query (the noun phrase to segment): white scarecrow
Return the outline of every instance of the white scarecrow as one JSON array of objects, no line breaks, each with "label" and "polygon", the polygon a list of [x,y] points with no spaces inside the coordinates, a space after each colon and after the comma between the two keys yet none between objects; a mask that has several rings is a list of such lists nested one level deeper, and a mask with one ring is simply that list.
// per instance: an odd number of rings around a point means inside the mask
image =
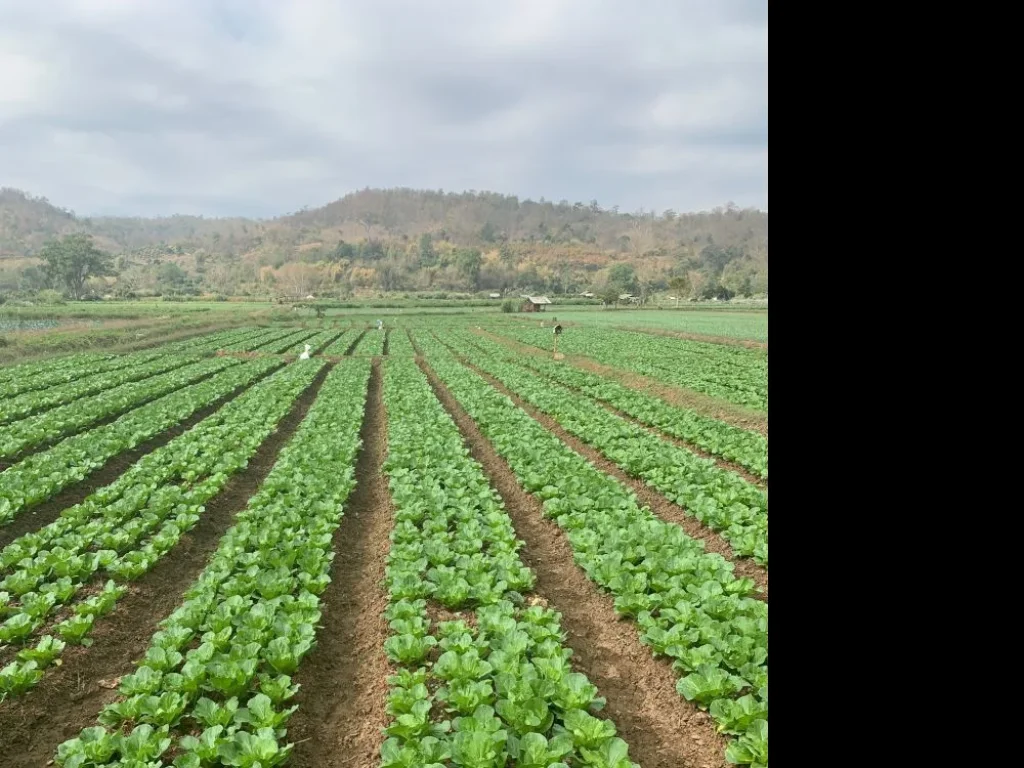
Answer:
[{"label": "white scarecrow", "polygon": [[300,354],[299,359],[302,360],[306,360],[310,358],[310,353],[311,347],[308,343],[304,345],[305,347],[304,351]]}]

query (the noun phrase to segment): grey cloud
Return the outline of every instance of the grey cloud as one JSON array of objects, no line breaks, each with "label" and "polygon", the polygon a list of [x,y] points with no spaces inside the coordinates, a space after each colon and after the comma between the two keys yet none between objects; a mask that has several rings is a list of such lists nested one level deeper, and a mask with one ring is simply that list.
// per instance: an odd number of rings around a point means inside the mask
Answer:
[{"label": "grey cloud", "polygon": [[0,184],[23,187],[83,213],[249,215],[266,216],[324,203],[361,186],[488,189],[535,198],[588,200],[634,208],[693,210],[726,202],[767,207],[767,16],[756,3],[646,2],[633,6],[601,2],[508,5],[500,18],[490,4],[381,2],[352,11],[323,0],[324,24],[308,13],[313,4],[203,0],[164,5],[157,0],[108,16],[31,12],[9,0],[0,0],[0,62],[14,55],[49,73],[35,89],[0,82]]}]

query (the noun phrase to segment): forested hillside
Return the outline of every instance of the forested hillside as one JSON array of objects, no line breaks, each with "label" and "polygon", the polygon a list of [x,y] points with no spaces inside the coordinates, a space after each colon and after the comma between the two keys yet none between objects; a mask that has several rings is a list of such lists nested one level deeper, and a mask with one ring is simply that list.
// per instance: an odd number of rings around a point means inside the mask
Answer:
[{"label": "forested hillside", "polygon": [[209,292],[230,294],[343,296],[372,291],[449,291],[626,292],[641,295],[668,288],[694,297],[724,291],[744,295],[767,293],[767,212],[729,207],[698,213],[605,210],[597,201],[532,201],[494,193],[364,189],[321,207],[262,220],[170,216],[162,218],[86,218],[18,190],[3,188],[0,192],[0,290],[9,295],[57,287],[39,257],[47,242],[76,232],[91,236],[96,247],[112,256],[107,276],[90,279],[89,290],[97,294],[130,295]]}]

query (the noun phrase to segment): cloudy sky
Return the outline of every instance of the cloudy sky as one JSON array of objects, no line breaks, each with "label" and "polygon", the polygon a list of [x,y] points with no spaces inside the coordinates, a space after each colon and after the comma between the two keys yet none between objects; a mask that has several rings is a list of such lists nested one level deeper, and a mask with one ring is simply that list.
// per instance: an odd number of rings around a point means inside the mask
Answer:
[{"label": "cloudy sky", "polygon": [[365,186],[492,190],[537,199],[597,200],[605,207],[704,210],[728,202],[767,209],[767,2],[759,0],[306,0],[0,0],[0,186],[18,187],[82,214],[162,215],[174,213],[271,216],[320,205]]}]

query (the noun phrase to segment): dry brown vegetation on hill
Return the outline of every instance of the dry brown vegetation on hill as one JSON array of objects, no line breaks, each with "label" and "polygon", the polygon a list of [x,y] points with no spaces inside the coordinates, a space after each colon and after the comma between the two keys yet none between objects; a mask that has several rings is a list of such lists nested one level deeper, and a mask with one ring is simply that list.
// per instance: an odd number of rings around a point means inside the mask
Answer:
[{"label": "dry brown vegetation on hill", "polygon": [[527,290],[563,293],[583,291],[646,293],[671,287],[678,293],[709,294],[722,289],[745,295],[767,293],[767,213],[728,206],[709,212],[678,214],[674,211],[622,213],[603,209],[597,202],[533,201],[493,193],[363,189],[317,209],[304,210],[268,220],[174,216],[159,218],[85,218],[17,190],[0,189],[0,292],[23,293],[50,287],[36,257],[48,240],[75,233],[91,234],[96,246],[113,255],[115,275],[91,287],[98,293],[135,294],[192,292],[344,295],[368,289],[382,291]]}]

